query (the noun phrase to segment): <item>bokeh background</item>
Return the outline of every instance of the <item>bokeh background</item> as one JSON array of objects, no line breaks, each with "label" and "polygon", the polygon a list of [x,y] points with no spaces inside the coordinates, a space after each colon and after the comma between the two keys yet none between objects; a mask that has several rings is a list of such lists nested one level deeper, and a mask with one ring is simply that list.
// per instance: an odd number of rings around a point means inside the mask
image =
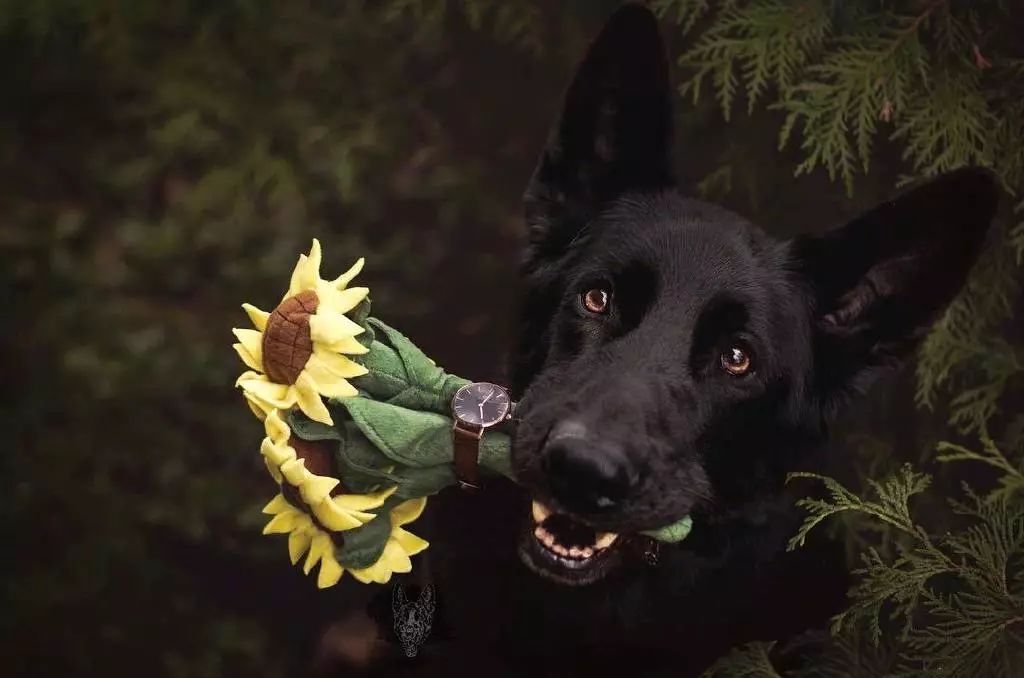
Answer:
[{"label": "bokeh background", "polygon": [[[367,603],[367,593],[349,579],[327,593],[289,567],[282,542],[261,536],[261,508],[273,490],[257,452],[262,432],[232,385],[242,367],[231,348],[231,326],[245,326],[243,300],[265,307],[279,295],[298,254],[317,236],[325,245],[325,271],[340,271],[362,255],[376,310],[453,373],[501,381],[514,317],[516,268],[523,231],[519,200],[576,62],[617,2],[611,0],[531,1],[350,1],[39,0],[0,3],[0,344],[3,352],[0,475],[4,575],[0,581],[0,672],[9,676],[94,675],[211,676],[304,675],[331,643],[343,643],[345,611]],[[722,202],[781,236],[832,226],[890,193],[902,169],[899,148],[880,147],[870,173],[858,177],[853,197],[821,171],[793,179],[800,148],[776,149],[781,113],[767,111],[726,121],[713,97],[677,100],[678,171],[685,190]],[[850,448],[870,467],[918,459],[940,437],[946,418],[914,408],[914,376],[906,374],[873,394],[848,421]],[[688,40],[669,16],[665,31],[673,56],[684,52]]]}]

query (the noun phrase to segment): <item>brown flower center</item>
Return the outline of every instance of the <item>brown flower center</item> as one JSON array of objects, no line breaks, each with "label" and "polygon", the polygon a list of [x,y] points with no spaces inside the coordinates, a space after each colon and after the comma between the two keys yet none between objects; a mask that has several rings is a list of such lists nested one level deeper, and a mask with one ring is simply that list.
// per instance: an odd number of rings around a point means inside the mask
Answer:
[{"label": "brown flower center", "polygon": [[294,384],[311,356],[313,348],[309,322],[310,316],[316,312],[319,301],[315,291],[306,290],[284,300],[274,310],[268,318],[262,341],[263,367],[268,378],[273,382],[285,384]]},{"label": "brown flower center", "polygon": [[305,466],[312,474],[329,477],[335,476],[334,469],[332,449],[335,445],[327,441],[307,441],[293,434],[289,439],[288,443],[295,451],[297,457],[304,460]]}]

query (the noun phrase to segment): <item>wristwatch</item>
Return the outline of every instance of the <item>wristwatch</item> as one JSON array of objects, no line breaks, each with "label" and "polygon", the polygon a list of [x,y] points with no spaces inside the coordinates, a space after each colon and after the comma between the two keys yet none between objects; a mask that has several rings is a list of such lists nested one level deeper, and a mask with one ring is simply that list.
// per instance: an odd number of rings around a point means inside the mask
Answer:
[{"label": "wristwatch", "polygon": [[480,441],[485,431],[511,418],[513,407],[508,391],[499,385],[486,382],[474,382],[461,387],[452,398],[454,469],[460,485],[465,489],[478,489],[480,485],[478,463]]}]

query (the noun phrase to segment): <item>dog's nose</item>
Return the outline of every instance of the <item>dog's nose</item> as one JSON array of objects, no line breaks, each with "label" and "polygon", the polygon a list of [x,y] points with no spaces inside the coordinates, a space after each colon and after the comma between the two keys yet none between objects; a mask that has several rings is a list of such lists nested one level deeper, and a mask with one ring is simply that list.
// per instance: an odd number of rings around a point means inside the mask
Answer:
[{"label": "dog's nose", "polygon": [[637,483],[638,475],[634,465],[620,447],[587,434],[586,430],[579,422],[567,421],[554,428],[544,451],[544,462],[546,474],[553,495],[565,508],[581,514],[589,514],[609,511],[615,508],[626,498]]}]

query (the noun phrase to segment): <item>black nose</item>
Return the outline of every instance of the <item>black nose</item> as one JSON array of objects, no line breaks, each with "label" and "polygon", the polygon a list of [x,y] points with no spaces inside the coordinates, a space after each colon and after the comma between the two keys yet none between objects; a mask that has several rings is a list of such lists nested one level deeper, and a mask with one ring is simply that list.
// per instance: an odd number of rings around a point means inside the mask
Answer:
[{"label": "black nose", "polygon": [[614,509],[631,493],[638,481],[638,472],[622,448],[608,441],[601,440],[587,434],[581,425],[566,421],[554,429],[544,450],[544,461],[546,474],[552,494],[566,509],[583,514],[606,512]]}]

